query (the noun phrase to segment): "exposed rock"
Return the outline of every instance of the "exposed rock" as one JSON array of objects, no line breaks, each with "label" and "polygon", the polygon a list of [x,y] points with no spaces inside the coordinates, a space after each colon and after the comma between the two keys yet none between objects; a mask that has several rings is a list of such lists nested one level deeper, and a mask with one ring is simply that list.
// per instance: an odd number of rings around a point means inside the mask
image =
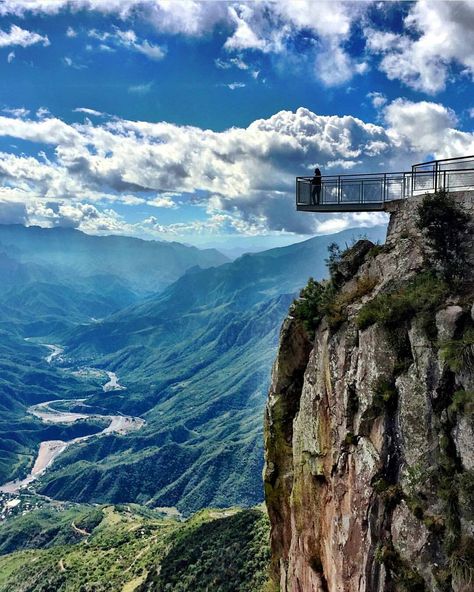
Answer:
[{"label": "exposed rock", "polygon": [[[460,290],[464,296],[441,291],[438,302],[429,291],[421,296],[419,302],[408,305],[396,298],[391,305],[396,321],[358,323],[359,312],[380,293],[392,294],[423,276],[433,256],[424,236],[415,227],[418,198],[393,204],[386,246],[379,253],[363,240],[343,257],[340,272],[344,282],[338,293],[345,307],[341,323],[335,329],[324,318],[316,329],[314,344],[309,343],[300,324],[290,317],[284,324],[266,412],[265,447],[265,492],[272,528],[272,571],[274,583],[283,592],[395,592],[410,591],[441,592],[468,590],[474,567],[464,549],[474,542],[474,495],[470,484],[474,483],[474,437],[470,393],[474,388],[469,339],[474,326],[471,316],[472,288],[467,282]],[[470,213],[474,196],[466,193],[457,197],[458,205]],[[396,307],[407,306],[406,314]],[[473,276],[470,268],[465,279]],[[380,306],[389,306],[385,299]]]},{"label": "exposed rock", "polygon": [[438,312],[436,316],[436,321],[438,332],[438,337],[440,341],[445,341],[453,339],[458,321],[463,313],[462,307],[458,305],[451,305],[446,308]]}]

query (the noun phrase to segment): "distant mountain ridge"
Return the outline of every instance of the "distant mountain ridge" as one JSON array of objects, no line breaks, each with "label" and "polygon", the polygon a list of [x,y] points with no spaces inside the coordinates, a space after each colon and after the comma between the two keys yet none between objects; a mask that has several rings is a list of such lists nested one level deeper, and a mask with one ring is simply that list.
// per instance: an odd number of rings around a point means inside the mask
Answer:
[{"label": "distant mountain ridge", "polygon": [[36,226],[27,227],[20,225],[0,225],[0,249],[21,262],[47,265],[67,275],[74,273],[84,276],[103,275],[114,275],[127,282],[129,288],[137,292],[156,293],[179,278],[186,270],[196,265],[204,268],[223,264],[230,259],[215,249],[202,250],[176,242],[149,241],[131,237],[114,235],[99,236],[86,234],[78,230],[70,228],[43,228]]}]

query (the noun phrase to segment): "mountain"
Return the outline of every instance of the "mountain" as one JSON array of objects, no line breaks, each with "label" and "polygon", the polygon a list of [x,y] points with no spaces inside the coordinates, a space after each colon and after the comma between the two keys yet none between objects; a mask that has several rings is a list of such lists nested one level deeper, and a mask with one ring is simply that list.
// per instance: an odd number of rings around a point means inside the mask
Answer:
[{"label": "mountain", "polygon": [[362,240],[332,264],[331,284],[323,286],[311,283],[284,322],[265,414],[265,496],[271,524],[272,589],[287,592],[295,590],[365,592],[382,591],[457,592],[473,590],[474,558],[474,351],[474,240],[473,193],[460,193],[451,198],[445,194],[401,200],[393,204],[386,245],[377,249]]},{"label": "mountain", "polygon": [[[216,265],[228,260],[214,249],[204,251],[174,243],[161,243],[117,236],[94,237],[72,229],[28,227],[0,224],[0,483],[24,474],[33,463],[36,450],[42,440],[80,436],[78,426],[48,426],[26,412],[27,407],[35,403],[62,398],[87,397],[102,389],[98,379],[81,379],[57,365],[45,363],[46,349],[41,343],[53,343],[59,334],[76,329],[82,324],[89,324],[133,303],[137,303],[176,279],[190,267]],[[99,431],[92,421],[82,428],[83,434]]]},{"label": "mountain", "polygon": [[211,510],[203,511],[186,521],[166,516],[162,513],[134,505],[93,507],[54,503],[50,504],[25,497],[4,520],[0,532],[0,592],[26,591],[31,592],[80,592],[92,590],[96,592],[135,591],[152,592],[192,590],[196,592],[211,590],[254,592],[262,591],[268,577],[268,519],[261,509],[215,511]]},{"label": "mountain", "polygon": [[129,289],[140,294],[145,293],[157,293],[177,279],[188,269],[195,266],[206,268],[222,264],[229,260],[215,248],[202,250],[175,242],[148,241],[124,236],[98,236],[88,235],[71,228],[53,228],[27,227],[20,225],[0,225],[0,251],[23,263],[34,263],[53,270],[64,278],[104,276],[119,278],[124,281]]},{"label": "mountain", "polygon": [[[350,229],[336,235],[318,237],[290,246],[241,257],[233,262],[209,269],[192,269],[156,297],[124,309],[100,321],[63,333],[63,343],[70,361],[114,371],[127,390],[96,394],[89,402],[116,411],[143,417],[147,422],[144,428],[132,434],[92,440],[72,447],[62,454],[39,484],[39,491],[54,498],[99,502],[147,502],[157,506],[176,506],[185,514],[210,506],[224,507],[236,504],[253,505],[261,500],[262,440],[262,412],[280,325],[292,300],[311,275],[320,279],[326,275],[327,248],[330,243],[350,244],[357,233]],[[385,228],[367,229],[366,234],[375,241],[384,239]]]}]

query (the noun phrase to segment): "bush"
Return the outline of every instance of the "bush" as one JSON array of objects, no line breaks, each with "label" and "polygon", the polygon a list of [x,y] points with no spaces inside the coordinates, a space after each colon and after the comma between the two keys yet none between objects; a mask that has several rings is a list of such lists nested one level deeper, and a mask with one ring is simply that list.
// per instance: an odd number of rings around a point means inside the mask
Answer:
[{"label": "bush", "polygon": [[441,354],[450,369],[454,372],[459,372],[465,369],[474,370],[474,328],[467,328],[460,339],[454,340],[441,344]]},{"label": "bush", "polygon": [[425,231],[430,245],[433,250],[434,259],[433,263],[438,267],[444,279],[450,283],[461,278],[465,268],[467,259],[466,243],[463,236],[466,232],[469,218],[466,213],[459,209],[452,198],[444,190],[431,195],[426,195],[418,209],[418,218],[417,225],[419,229]]},{"label": "bush", "polygon": [[325,285],[310,278],[306,287],[301,290],[299,299],[294,302],[293,310],[293,314],[297,319],[301,320],[305,329],[309,335],[313,336],[316,328],[320,322],[324,314],[323,303],[324,298],[327,288]]}]

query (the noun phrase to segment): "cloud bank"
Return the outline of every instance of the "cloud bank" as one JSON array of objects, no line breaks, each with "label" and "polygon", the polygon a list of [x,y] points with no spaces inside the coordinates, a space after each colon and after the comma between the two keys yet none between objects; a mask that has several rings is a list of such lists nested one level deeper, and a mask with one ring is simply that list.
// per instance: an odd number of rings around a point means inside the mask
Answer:
[{"label": "cloud bank", "polygon": [[[220,227],[241,233],[288,232],[307,234],[328,229],[335,218],[325,218],[325,227],[316,217],[297,214],[294,210],[294,176],[307,174],[318,164],[325,174],[343,170],[363,171],[400,170],[430,154],[440,158],[474,153],[474,134],[456,129],[456,115],[439,103],[398,100],[382,107],[383,125],[375,125],[351,116],[318,115],[304,108],[294,111],[281,111],[269,118],[256,120],[245,128],[233,128],[220,132],[162,122],[154,123],[127,120],[105,116],[93,124],[87,117],[83,123],[69,124],[44,112],[39,117],[28,119],[24,113],[13,116],[0,116],[0,136],[32,142],[45,146],[37,155],[0,154],[1,202],[25,204],[30,218],[48,224],[72,224],[90,231],[131,231],[113,210],[113,204],[138,205],[147,203],[157,209],[183,207],[191,204],[207,211],[207,222],[188,222],[168,227],[167,232],[175,233]],[[378,219],[368,216],[347,215],[331,225],[336,229],[342,224],[367,225]],[[164,233],[164,227],[158,223],[153,226]],[[92,110],[77,108],[88,116]]]}]

